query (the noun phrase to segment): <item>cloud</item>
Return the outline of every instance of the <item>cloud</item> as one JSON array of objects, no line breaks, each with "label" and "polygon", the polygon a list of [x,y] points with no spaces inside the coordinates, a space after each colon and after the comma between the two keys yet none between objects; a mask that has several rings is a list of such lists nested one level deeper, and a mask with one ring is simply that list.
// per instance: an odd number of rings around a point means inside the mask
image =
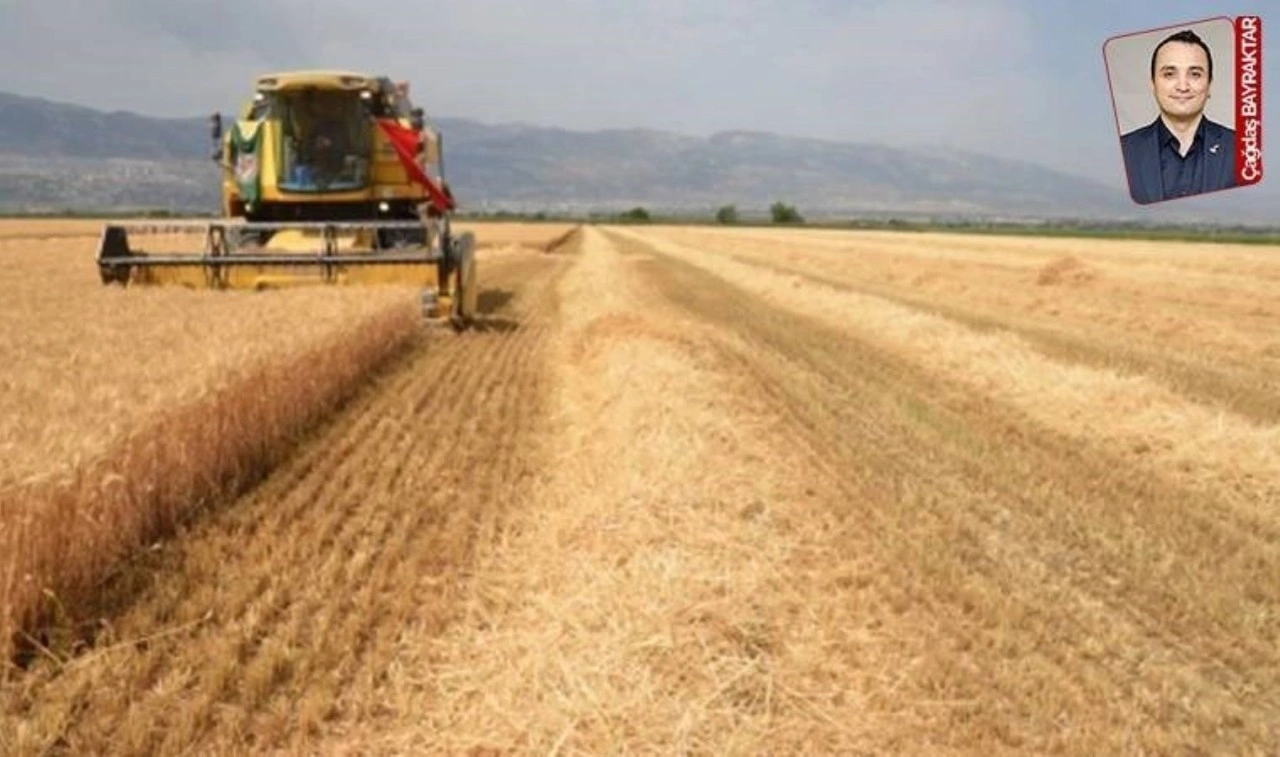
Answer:
[{"label": "cloud", "polygon": [[[957,9],[953,3],[925,0],[837,5],[831,2],[755,0],[693,4],[668,0],[628,6],[580,0],[548,0],[534,6],[489,0],[438,14],[427,37],[411,31],[427,25],[431,12],[392,2],[389,12],[406,14],[402,33],[375,55],[335,41],[336,56],[420,71],[418,89],[437,103],[434,109],[489,119],[517,119],[589,128],[642,125],[703,133],[720,129],[755,128],[840,138],[942,139],[959,131],[977,133],[1020,106],[1016,94],[1037,88],[1018,69],[1030,46],[1027,22],[1013,4],[989,0]],[[411,35],[420,39],[420,49],[409,56]]]},{"label": "cloud", "polygon": [[[829,113],[859,115],[839,120],[856,132],[876,132],[859,103],[889,109],[879,117],[893,119],[896,104],[925,103],[961,83],[968,72],[983,73],[982,59],[994,45],[1018,44],[1020,19],[1010,3],[982,0],[962,11],[937,0],[843,4],[810,0],[747,0],[692,3],[668,0],[631,4],[601,0],[544,0],[536,4],[498,0],[357,3],[328,0],[28,0],[8,4],[0,37],[0,86],[22,83],[29,71],[40,87],[153,112],[185,113],[213,92],[238,93],[247,78],[265,69],[313,66],[364,67],[414,79],[439,108],[487,118],[552,121],[581,126],[682,123],[695,130],[749,126],[745,119],[770,127],[818,125],[805,131],[840,130]],[[935,121],[950,121],[953,115],[934,112]],[[50,55],[52,46],[75,54]],[[968,21],[971,32],[953,34]]]}]

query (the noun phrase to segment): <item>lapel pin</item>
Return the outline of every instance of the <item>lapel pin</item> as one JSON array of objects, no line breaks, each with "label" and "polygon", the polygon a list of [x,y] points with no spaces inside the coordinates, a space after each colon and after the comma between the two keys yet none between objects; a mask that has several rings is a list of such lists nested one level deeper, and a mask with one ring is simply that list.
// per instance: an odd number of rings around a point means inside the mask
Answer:
[{"label": "lapel pin", "polygon": [[1219,146],[1220,145],[1216,143],[1211,146],[1210,145],[1209,152],[1215,155],[1218,150]]}]

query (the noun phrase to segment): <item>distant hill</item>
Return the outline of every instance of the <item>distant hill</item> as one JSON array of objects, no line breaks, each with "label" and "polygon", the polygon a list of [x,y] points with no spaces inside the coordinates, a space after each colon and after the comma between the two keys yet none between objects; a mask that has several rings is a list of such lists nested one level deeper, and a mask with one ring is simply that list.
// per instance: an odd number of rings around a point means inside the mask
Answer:
[{"label": "distant hill", "polygon": [[8,94],[0,92],[0,153],[25,157],[120,158],[161,161],[198,159],[209,153],[208,118],[163,119],[147,117],[125,112],[106,113],[85,107]]},{"label": "distant hill", "polygon": [[[777,199],[796,205],[804,215],[881,212],[1058,217],[1123,217],[1132,213],[1132,203],[1117,189],[1030,163],[943,149],[907,149],[867,143],[840,143],[741,130],[699,137],[650,130],[608,130],[589,132],[517,124],[491,125],[457,118],[436,118],[444,137],[446,173],[464,210],[568,211],[613,210],[642,205],[654,210],[705,210],[732,203],[744,210],[763,209]],[[216,208],[217,170],[209,160],[208,117],[162,119],[121,112],[107,113],[80,106],[0,93],[0,210],[167,208],[182,211]]]},{"label": "distant hill", "polygon": [[447,118],[436,121],[445,135],[446,167],[460,194],[494,202],[532,206],[550,203],[573,205],[596,199],[613,207],[633,206],[715,207],[727,203],[763,209],[777,199],[798,205],[802,211],[911,210],[932,212],[1111,213],[1123,208],[1113,188],[1033,165],[972,154],[900,149],[876,144],[839,143],[754,132],[723,132],[704,138],[647,130],[612,130],[587,132],[519,125],[494,126]]}]

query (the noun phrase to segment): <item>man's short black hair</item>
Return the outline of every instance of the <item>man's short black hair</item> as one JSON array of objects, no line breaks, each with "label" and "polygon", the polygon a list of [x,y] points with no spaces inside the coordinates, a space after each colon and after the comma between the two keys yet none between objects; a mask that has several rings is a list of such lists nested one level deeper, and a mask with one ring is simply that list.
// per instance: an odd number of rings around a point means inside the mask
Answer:
[{"label": "man's short black hair", "polygon": [[1183,30],[1169,36],[1160,42],[1153,51],[1151,58],[1151,79],[1155,79],[1156,61],[1159,50],[1166,44],[1172,42],[1180,42],[1197,45],[1203,49],[1206,55],[1208,63],[1208,76],[1210,83],[1213,78],[1213,62],[1212,55],[1206,43],[1191,30]]}]

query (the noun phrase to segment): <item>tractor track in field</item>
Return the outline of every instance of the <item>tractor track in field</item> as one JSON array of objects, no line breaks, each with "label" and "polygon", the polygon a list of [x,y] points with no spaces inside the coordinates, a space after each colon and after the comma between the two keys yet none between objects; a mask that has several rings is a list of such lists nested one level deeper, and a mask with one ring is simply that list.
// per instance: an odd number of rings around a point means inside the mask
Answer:
[{"label": "tractor track in field", "polygon": [[67,752],[173,753],[194,744],[229,751],[277,749],[377,710],[370,692],[401,634],[438,631],[450,617],[454,592],[477,542],[494,529],[525,478],[536,468],[537,428],[545,408],[543,345],[558,313],[552,285],[571,257],[531,253],[505,257],[487,267],[481,281],[482,318],[473,333],[431,333],[265,481],[245,497],[193,524],[188,532],[157,549],[115,583],[122,610],[89,648],[64,666],[43,667],[13,683],[0,699],[0,753]]}]

